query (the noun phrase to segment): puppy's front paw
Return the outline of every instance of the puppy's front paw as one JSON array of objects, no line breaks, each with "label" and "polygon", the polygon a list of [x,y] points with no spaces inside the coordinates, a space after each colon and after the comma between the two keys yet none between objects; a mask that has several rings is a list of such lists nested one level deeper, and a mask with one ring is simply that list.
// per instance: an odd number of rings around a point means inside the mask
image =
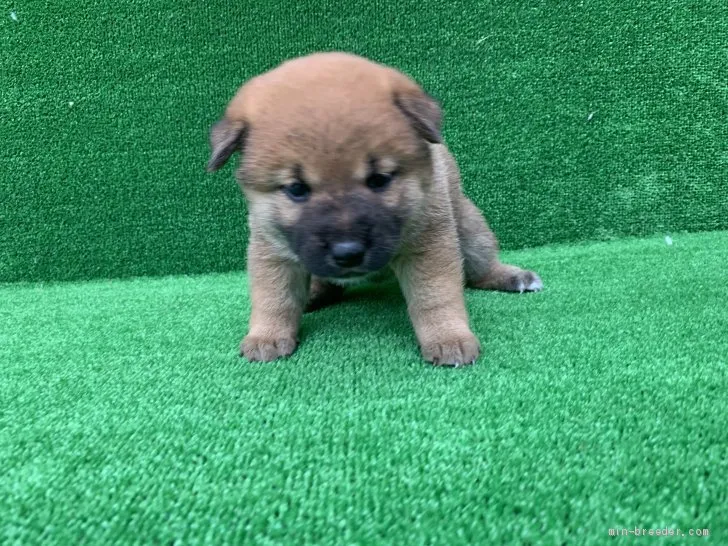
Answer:
[{"label": "puppy's front paw", "polygon": [[271,338],[247,335],[243,340],[240,347],[240,354],[250,361],[271,361],[281,357],[290,356],[295,350],[298,342],[293,338]]},{"label": "puppy's front paw", "polygon": [[429,340],[425,343],[421,344],[421,351],[424,359],[436,365],[443,366],[453,366],[457,367],[465,365],[473,364],[480,354],[480,344],[477,338],[471,332],[439,339]]}]

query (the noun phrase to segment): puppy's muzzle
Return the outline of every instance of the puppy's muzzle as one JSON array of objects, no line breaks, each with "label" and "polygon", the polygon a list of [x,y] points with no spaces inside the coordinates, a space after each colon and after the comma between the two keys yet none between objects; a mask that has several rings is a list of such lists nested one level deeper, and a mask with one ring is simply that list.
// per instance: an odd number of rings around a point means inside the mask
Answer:
[{"label": "puppy's muzzle", "polygon": [[311,274],[324,278],[349,278],[368,274],[385,268],[398,245],[402,223],[399,210],[391,209],[384,206],[378,196],[372,195],[349,194],[335,199],[328,199],[304,204],[302,213],[294,225],[283,228],[292,250]]}]

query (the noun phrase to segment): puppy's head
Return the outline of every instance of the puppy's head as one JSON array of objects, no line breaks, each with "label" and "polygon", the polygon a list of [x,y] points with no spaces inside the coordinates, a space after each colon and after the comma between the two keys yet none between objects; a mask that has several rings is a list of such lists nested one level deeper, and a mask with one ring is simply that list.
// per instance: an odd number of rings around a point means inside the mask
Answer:
[{"label": "puppy's head", "polygon": [[395,253],[408,222],[420,209],[433,176],[428,143],[440,142],[441,113],[438,104],[413,81],[398,71],[352,55],[341,53],[320,53],[286,62],[275,69],[247,82],[232,100],[222,118],[211,130],[211,155],[207,170],[216,171],[237,149],[245,152],[236,175],[248,200],[253,236],[264,236],[277,243],[280,252],[301,261],[314,275],[330,278],[358,277],[383,268]]}]

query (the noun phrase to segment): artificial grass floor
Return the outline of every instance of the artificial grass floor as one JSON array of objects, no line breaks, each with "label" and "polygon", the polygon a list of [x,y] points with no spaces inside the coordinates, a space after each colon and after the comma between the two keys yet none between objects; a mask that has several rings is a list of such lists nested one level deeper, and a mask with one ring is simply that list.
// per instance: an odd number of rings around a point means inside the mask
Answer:
[{"label": "artificial grass floor", "polygon": [[728,307],[728,232],[675,236],[671,247],[661,238],[545,248],[506,253],[507,260],[540,271],[547,290],[530,296],[468,291],[472,326],[483,342],[484,355],[474,368],[439,370],[421,362],[402,300],[392,286],[358,291],[349,302],[305,317],[302,344],[293,358],[274,364],[250,364],[236,357],[248,312],[244,274],[43,285],[0,286],[0,469],[0,542],[4,544],[235,544],[355,543],[412,544],[606,544],[609,528],[710,528],[713,543],[728,543]]}]

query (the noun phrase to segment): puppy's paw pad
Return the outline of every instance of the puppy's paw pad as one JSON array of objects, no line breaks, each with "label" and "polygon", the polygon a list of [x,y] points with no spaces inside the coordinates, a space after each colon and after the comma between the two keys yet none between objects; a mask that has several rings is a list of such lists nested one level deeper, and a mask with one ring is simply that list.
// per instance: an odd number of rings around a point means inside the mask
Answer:
[{"label": "puppy's paw pad", "polygon": [[478,339],[471,334],[466,336],[460,336],[455,338],[449,339],[438,340],[424,344],[421,348],[424,359],[437,366],[449,366],[458,367],[473,364],[477,359],[480,353],[480,345]]},{"label": "puppy's paw pad", "polygon": [[516,284],[517,291],[521,293],[526,292],[537,292],[543,290],[543,283],[540,277],[534,272],[524,270],[517,275],[516,275],[514,280]]},{"label": "puppy's paw pad", "polygon": [[270,361],[290,355],[295,351],[297,344],[296,340],[292,338],[279,338],[275,339],[252,336],[246,336],[242,342],[240,348],[240,354],[250,361]]}]

